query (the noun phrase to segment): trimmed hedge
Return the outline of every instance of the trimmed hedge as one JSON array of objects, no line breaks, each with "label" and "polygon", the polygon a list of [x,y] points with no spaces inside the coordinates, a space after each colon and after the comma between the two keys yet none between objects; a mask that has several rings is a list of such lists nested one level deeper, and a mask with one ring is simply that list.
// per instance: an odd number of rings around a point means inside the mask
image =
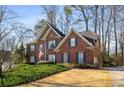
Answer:
[{"label": "trimmed hedge", "polygon": [[87,69],[98,69],[98,66],[93,64],[60,64],[66,67],[72,69],[70,68],[74,68]]},{"label": "trimmed hedge", "polygon": [[1,85],[1,81],[0,84],[0,86],[10,86],[15,86],[19,84],[22,84],[35,80],[49,76],[53,74],[68,70],[69,70],[68,68],[62,65],[52,64],[44,64],[34,65],[24,64],[20,64],[18,65],[13,69],[12,69],[9,71],[5,73],[4,72],[4,77],[3,82],[5,82]]}]

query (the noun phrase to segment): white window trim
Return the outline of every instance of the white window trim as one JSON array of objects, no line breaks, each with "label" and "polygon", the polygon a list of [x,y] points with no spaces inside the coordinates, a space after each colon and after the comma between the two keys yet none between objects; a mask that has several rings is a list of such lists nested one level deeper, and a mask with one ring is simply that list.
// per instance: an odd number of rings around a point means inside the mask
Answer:
[{"label": "white window trim", "polygon": [[55,40],[52,40],[48,42],[48,48],[50,49],[54,49],[52,48],[51,47],[52,42],[56,48],[56,44]]},{"label": "white window trim", "polygon": [[78,62],[79,64],[83,64],[84,62],[84,52],[78,52]]},{"label": "white window trim", "polygon": [[71,38],[70,41],[70,45],[71,47],[75,47],[76,45],[76,39],[75,38]]},{"label": "white window trim", "polygon": [[35,61],[35,57],[34,56],[30,56],[30,63],[34,63]]},{"label": "white window trim", "polygon": [[52,62],[55,62],[56,57],[55,54],[51,54],[49,55],[48,56],[48,60]]},{"label": "white window trim", "polygon": [[[43,50],[43,44],[40,44],[39,49],[40,51]],[[42,47],[41,48],[41,46],[42,46]]]},{"label": "white window trim", "polygon": [[30,51],[35,51],[35,46],[33,45],[30,46]]},{"label": "white window trim", "polygon": [[63,56],[63,59],[64,63],[68,63],[68,53],[66,51]]}]

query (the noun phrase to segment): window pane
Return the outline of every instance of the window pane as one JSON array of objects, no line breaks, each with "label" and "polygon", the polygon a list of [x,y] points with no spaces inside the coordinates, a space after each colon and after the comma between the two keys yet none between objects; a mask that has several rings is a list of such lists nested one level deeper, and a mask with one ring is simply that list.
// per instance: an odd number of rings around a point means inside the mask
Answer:
[{"label": "window pane", "polygon": [[34,57],[35,56],[31,56],[30,58],[30,62],[33,63],[35,62]]},{"label": "window pane", "polygon": [[39,49],[42,50],[43,48],[43,44],[41,44]]},{"label": "window pane", "polygon": [[51,48],[55,48],[55,40],[51,41],[49,41],[49,50]]},{"label": "window pane", "polygon": [[50,54],[48,57],[49,61],[51,62],[55,62],[55,54]]},{"label": "window pane", "polygon": [[84,60],[84,53],[83,52],[79,52],[78,57],[78,62],[81,64],[85,62],[83,62]]},{"label": "window pane", "polygon": [[35,49],[34,45],[31,45],[30,48],[31,51],[34,51]]},{"label": "window pane", "polygon": [[75,45],[75,38],[71,38],[71,47],[74,47]]}]

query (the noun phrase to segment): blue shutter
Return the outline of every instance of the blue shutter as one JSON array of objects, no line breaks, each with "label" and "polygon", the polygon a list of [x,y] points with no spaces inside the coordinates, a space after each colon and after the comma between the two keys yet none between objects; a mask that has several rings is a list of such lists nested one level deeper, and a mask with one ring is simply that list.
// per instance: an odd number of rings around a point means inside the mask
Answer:
[{"label": "blue shutter", "polygon": [[57,48],[58,42],[59,44],[58,40],[55,41],[56,44],[55,44]]},{"label": "blue shutter", "polygon": [[63,53],[61,53],[61,62],[64,63],[63,60]]},{"label": "blue shutter", "polygon": [[76,52],[75,55],[75,63],[78,63],[78,52]]},{"label": "blue shutter", "polygon": [[36,44],[34,44],[35,52],[36,50]]},{"label": "blue shutter", "polygon": [[87,60],[87,56],[85,51],[84,53],[84,62],[85,64]]},{"label": "blue shutter", "polygon": [[46,41],[46,49],[48,49],[48,41]]},{"label": "blue shutter", "polygon": [[48,60],[48,55],[46,55],[46,60]]},{"label": "blue shutter", "polygon": [[69,51],[67,57],[68,55],[68,63],[70,63],[70,54]]}]

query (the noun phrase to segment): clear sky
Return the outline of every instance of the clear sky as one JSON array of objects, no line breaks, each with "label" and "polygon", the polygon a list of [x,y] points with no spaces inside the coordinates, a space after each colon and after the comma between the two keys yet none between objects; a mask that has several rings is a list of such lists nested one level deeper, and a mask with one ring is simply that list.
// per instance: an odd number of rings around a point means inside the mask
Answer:
[{"label": "clear sky", "polygon": [[12,5],[8,6],[8,8],[15,12],[17,14],[18,18],[15,20],[25,24],[26,26],[27,27],[33,29],[35,25],[38,21],[39,20],[44,17],[42,16],[44,15],[42,15],[40,10],[40,6],[36,5],[38,6],[34,5]]}]

